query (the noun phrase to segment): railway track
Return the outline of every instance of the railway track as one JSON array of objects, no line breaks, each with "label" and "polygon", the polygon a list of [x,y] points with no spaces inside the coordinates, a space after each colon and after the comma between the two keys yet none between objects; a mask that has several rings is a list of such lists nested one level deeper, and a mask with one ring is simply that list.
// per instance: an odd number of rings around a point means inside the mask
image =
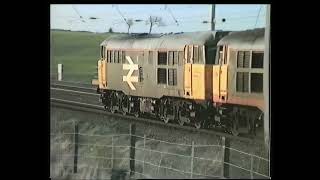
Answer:
[{"label": "railway track", "polygon": [[125,116],[121,114],[113,113],[105,111],[103,107],[98,100],[99,96],[93,88],[83,87],[82,88],[80,84],[76,85],[72,85],[52,84],[51,87],[51,105],[54,106],[77,110],[94,113],[104,114],[109,116],[113,116],[130,120],[141,122],[146,122],[154,124],[161,126],[164,126],[188,131],[215,135],[237,140],[250,142],[263,143],[263,139],[258,137],[251,137],[242,135],[238,136],[234,136],[225,132],[220,129],[197,129],[192,126],[180,126],[179,124],[171,123],[165,123],[159,120],[154,118],[136,117],[128,115]]},{"label": "railway track", "polygon": [[96,93],[96,89],[91,86],[92,85],[86,84],[75,83],[67,82],[52,82],[50,86],[52,88],[56,88],[69,90],[80,91],[91,93]]}]

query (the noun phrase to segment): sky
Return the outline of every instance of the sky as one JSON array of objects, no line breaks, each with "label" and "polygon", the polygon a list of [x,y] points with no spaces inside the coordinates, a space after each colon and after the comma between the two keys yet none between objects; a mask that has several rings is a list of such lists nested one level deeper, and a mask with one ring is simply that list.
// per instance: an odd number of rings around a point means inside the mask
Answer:
[{"label": "sky", "polygon": [[[122,4],[118,5],[114,4],[99,5],[97,4],[91,5],[83,4],[79,5],[75,4],[71,5],[65,4],[61,5],[55,4],[50,6],[50,29],[60,29],[78,31],[105,32],[112,28],[114,32],[127,32],[127,25],[122,17],[135,20],[138,19],[143,21],[134,23],[130,29],[130,32],[135,33],[142,33],[149,32],[149,25],[147,25],[145,21],[151,16],[161,17],[164,23],[164,26],[154,26],[151,33],[190,32],[210,30],[210,23],[203,23],[204,20],[210,22],[210,5],[208,4],[151,4],[135,4],[131,5]],[[241,5],[217,4],[215,9],[216,23],[216,30],[236,31],[256,28],[265,27],[266,11],[266,5],[257,4],[253,5],[245,4]],[[224,17],[225,22],[221,22]],[[91,17],[98,18],[96,19],[91,19]]]}]

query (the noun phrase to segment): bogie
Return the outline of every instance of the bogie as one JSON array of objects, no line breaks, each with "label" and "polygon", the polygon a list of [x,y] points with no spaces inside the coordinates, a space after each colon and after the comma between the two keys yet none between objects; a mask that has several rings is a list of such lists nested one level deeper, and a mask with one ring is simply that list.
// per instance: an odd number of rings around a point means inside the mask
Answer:
[{"label": "bogie", "polygon": [[136,117],[151,117],[156,118],[166,123],[176,123],[181,126],[190,125],[198,129],[223,129],[237,137],[240,134],[250,134],[255,135],[257,127],[261,126],[263,114],[259,109],[249,107],[235,106],[227,106],[223,107],[219,106],[213,106],[213,102],[197,102],[180,98],[170,97],[163,97],[159,99],[153,98],[130,96],[118,91],[111,91],[110,90],[101,92],[100,99],[106,110],[112,113],[120,113],[124,115],[132,115]]}]

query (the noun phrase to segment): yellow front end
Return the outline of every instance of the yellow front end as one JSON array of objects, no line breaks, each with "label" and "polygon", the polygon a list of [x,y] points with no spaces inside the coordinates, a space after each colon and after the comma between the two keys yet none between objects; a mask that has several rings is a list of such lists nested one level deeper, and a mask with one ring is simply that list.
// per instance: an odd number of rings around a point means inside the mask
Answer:
[{"label": "yellow front end", "polygon": [[94,85],[98,85],[99,87],[99,89],[106,89],[107,87],[107,76],[106,72],[107,64],[105,60],[101,59],[98,62],[98,80],[92,80],[92,84]]},{"label": "yellow front end", "polygon": [[212,88],[213,96],[213,101],[216,102],[226,102],[228,97],[228,65],[214,65],[212,69],[213,73],[212,72],[213,77],[212,80],[212,84],[213,90]]},{"label": "yellow front end", "polygon": [[185,98],[193,99],[198,100],[203,100],[212,98],[212,66],[208,65],[198,64],[185,64],[185,74],[184,72],[185,78],[184,77],[185,83]]}]

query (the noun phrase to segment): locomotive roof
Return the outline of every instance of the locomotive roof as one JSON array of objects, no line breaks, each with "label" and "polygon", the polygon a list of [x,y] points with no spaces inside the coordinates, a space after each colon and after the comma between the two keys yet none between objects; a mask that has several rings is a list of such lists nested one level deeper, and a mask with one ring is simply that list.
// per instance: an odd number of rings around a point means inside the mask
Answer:
[{"label": "locomotive roof", "polygon": [[159,34],[155,35],[141,34],[143,35],[115,35],[111,36],[102,42],[100,46],[106,46],[106,48],[123,49],[163,49],[161,48],[168,49],[183,50],[185,45],[190,44],[200,45],[204,45],[215,40],[216,35],[216,31],[207,31],[203,32],[194,32],[180,33],[164,35]]},{"label": "locomotive roof", "polygon": [[232,48],[239,49],[264,49],[264,28],[261,28],[257,29],[243,31],[233,32],[229,33],[229,35],[223,37],[218,43],[218,45],[227,45]]}]

